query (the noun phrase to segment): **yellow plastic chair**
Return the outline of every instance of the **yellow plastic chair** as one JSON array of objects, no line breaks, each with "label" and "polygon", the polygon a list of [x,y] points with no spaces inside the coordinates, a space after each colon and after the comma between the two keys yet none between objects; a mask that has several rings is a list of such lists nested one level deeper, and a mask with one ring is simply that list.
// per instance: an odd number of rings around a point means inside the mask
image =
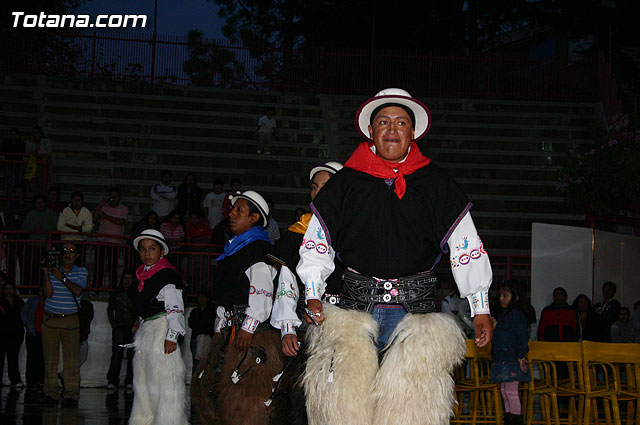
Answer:
[{"label": "yellow plastic chair", "polygon": [[[585,391],[584,386],[581,343],[575,342],[553,342],[529,341],[530,350],[528,356],[532,370],[536,369],[540,376],[532,376],[532,380],[529,384],[530,396],[527,401],[527,424],[534,423],[533,396],[538,395],[540,399],[542,422],[548,424],[551,420],[555,424],[574,424],[581,425],[584,408]],[[568,398],[568,409],[561,412],[558,406],[557,398]],[[566,371],[565,376],[560,378],[558,370]]]},{"label": "yellow plastic chair", "polygon": [[501,397],[498,384],[490,383],[490,372],[492,361],[490,344],[481,348],[477,347],[474,340],[467,340],[467,351],[465,355],[466,362],[455,371],[454,375],[456,382],[455,393],[456,397],[455,418],[449,423],[473,424],[502,424],[502,408]]},{"label": "yellow plastic chair", "polygon": [[601,400],[606,424],[621,425],[621,422],[618,399],[618,390],[620,386],[616,378],[617,374],[614,364],[616,352],[614,350],[616,344],[582,341],[584,375],[586,395],[585,400],[584,421],[585,425],[591,423],[596,425],[601,423],[597,404],[597,400]]},{"label": "yellow plastic chair", "polygon": [[625,425],[640,425],[640,410],[638,406],[640,399],[640,344],[622,343],[610,343],[605,347],[611,354],[611,356],[607,356],[608,362],[612,364],[614,368],[614,382],[616,386],[618,402],[623,406],[623,401],[626,406],[625,417]]}]

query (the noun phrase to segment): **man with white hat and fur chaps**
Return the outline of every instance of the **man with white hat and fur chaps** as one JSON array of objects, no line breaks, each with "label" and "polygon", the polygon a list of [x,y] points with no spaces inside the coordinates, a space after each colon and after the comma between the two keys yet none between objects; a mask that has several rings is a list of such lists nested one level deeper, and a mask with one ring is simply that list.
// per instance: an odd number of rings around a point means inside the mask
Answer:
[{"label": "man with white hat and fur chaps", "polygon": [[[469,301],[474,319],[477,346],[484,346],[491,341],[492,328],[489,316],[488,292],[492,279],[490,262],[469,212],[472,205],[454,180],[420,152],[415,142],[426,134],[430,125],[430,113],[426,106],[402,89],[386,89],[362,104],[356,114],[356,128],[365,139],[356,149],[343,168],[332,177],[310,205],[314,215],[305,234],[297,271],[304,284],[308,314],[304,319],[312,325],[307,332],[307,367],[303,378],[309,421],[311,425],[400,424],[447,425],[454,408],[452,369],[462,361],[466,347],[462,332],[448,315],[434,312],[437,280],[433,270],[443,256],[448,254],[452,272],[461,296]],[[327,277],[332,273],[336,254],[347,268],[343,276],[344,286],[338,307],[321,302]],[[379,350],[384,357],[379,366]]]},{"label": "man with white hat and fur chaps", "polygon": [[[218,257],[218,270],[213,287],[213,303],[217,305],[215,331],[207,358],[200,363],[192,379],[192,402],[196,406],[202,422],[206,424],[267,424],[270,410],[267,402],[271,394],[273,378],[284,365],[279,333],[268,324],[273,302],[273,281],[277,272],[266,257],[273,247],[265,229],[269,212],[268,204],[260,194],[250,190],[234,196],[231,201],[233,206],[229,215],[231,231],[235,235],[225,245],[223,254]],[[220,371],[216,370],[223,352],[224,358]]]}]

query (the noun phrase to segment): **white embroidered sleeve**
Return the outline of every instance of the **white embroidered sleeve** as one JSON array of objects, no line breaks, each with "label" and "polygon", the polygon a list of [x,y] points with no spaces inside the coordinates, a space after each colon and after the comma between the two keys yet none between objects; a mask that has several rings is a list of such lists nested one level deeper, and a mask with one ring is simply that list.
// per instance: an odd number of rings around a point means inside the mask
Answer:
[{"label": "white embroidered sleeve", "polygon": [[250,282],[249,293],[249,306],[246,310],[246,317],[241,328],[249,333],[254,333],[258,325],[268,319],[271,312],[273,301],[273,280],[275,277],[275,269],[263,262],[259,262],[248,268],[245,272]]},{"label": "white embroidered sleeve", "polygon": [[334,261],[335,254],[332,247],[328,243],[325,233],[315,213],[311,219],[299,250],[300,254],[300,260],[297,266],[296,270],[300,278],[305,285],[305,300],[315,299],[320,300],[325,291],[326,281],[333,271],[335,266]]},{"label": "white embroidered sleeve", "polygon": [[301,321],[296,314],[296,309],[299,296],[298,286],[295,274],[287,266],[282,266],[278,278],[278,286],[276,290],[275,299],[272,310],[270,323],[274,327],[281,330],[281,336],[288,334],[296,334],[295,329],[301,325]]},{"label": "white embroidered sleeve", "polygon": [[492,281],[492,271],[488,255],[478,234],[469,211],[463,218],[453,231],[447,242],[450,253],[450,260],[452,272],[462,298],[467,298],[470,304],[472,318],[476,314],[489,314],[489,302],[488,291]]},{"label": "white embroidered sleeve", "polygon": [[168,331],[165,339],[173,342],[177,342],[178,336],[186,334],[185,320],[184,315],[184,304],[181,290],[177,289],[175,285],[169,284],[160,290],[156,298],[159,301],[164,302],[165,310],[168,323]]}]

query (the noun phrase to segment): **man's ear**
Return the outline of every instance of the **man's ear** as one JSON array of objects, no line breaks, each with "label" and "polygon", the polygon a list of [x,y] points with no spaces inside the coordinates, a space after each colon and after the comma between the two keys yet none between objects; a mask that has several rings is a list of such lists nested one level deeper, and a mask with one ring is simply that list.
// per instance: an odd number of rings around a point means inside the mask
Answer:
[{"label": "man's ear", "polygon": [[252,213],[249,217],[250,222],[251,220],[252,225],[255,225],[261,218],[260,214],[258,213]]}]

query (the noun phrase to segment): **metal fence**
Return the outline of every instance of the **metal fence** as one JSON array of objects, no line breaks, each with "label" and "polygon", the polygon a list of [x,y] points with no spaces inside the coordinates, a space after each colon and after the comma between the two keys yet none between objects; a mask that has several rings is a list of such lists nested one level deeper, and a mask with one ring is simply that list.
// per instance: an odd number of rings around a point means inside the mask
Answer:
[{"label": "metal fence", "polygon": [[[9,280],[15,283],[22,293],[36,292],[42,278],[40,269],[49,252],[56,249],[60,252],[63,244],[70,242],[78,246],[79,254],[76,264],[86,268],[88,272],[87,291],[104,292],[114,290],[118,286],[123,270],[135,270],[140,264],[138,254],[131,244],[129,237],[91,233],[76,233],[54,232],[37,234],[18,231],[1,231],[0,236],[0,263]],[[209,290],[215,267],[215,260],[222,250],[222,246],[209,244],[181,243],[172,250],[168,257],[169,261],[176,266],[186,288],[185,295],[195,297],[200,290]],[[101,238],[121,239],[122,243],[100,242]],[[80,240],[63,240],[69,238]]]},{"label": "metal fence", "polygon": [[[89,273],[86,290],[100,292],[111,291],[117,287],[124,270],[135,270],[140,264],[138,254],[134,249],[128,236],[120,236],[91,233],[68,233],[63,232],[33,233],[18,231],[0,231],[0,267],[7,275],[8,280],[14,282],[23,294],[36,292],[42,278],[40,268],[49,251],[56,248],[60,251],[63,244],[71,242],[78,246],[79,254],[76,264],[85,267]],[[185,293],[188,297],[194,297],[202,290],[209,291],[213,283],[216,269],[216,259],[222,251],[223,246],[208,244],[182,243],[172,249],[167,259],[176,266],[186,288]],[[509,255],[491,254],[495,282],[501,279],[517,279],[529,287],[531,274],[530,257],[519,255]],[[123,240],[121,244],[102,242],[98,240],[104,237]],[[62,240],[69,237],[81,240]]]},{"label": "metal fence", "polygon": [[380,88],[392,86],[409,88],[413,94],[424,96],[570,101],[591,101],[599,99],[600,59],[596,56],[533,58],[528,53],[500,52],[465,53],[411,49],[382,50],[312,47],[298,48],[267,45],[249,47],[231,44],[227,41],[200,39],[190,40],[186,37],[102,31],[51,33],[5,31],[0,39],[0,46],[5,53],[0,59],[0,72],[44,74],[55,77],[79,77],[120,81],[140,81],[159,83],[335,94],[368,95]]}]

